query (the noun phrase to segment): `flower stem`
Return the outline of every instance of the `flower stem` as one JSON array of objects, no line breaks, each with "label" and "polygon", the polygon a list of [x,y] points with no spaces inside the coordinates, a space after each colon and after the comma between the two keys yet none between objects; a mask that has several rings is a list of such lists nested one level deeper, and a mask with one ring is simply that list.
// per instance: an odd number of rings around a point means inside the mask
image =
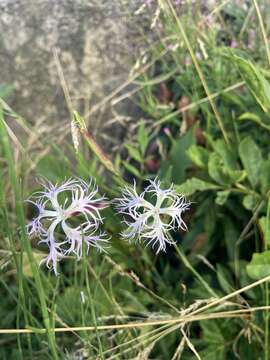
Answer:
[{"label": "flower stem", "polygon": [[99,358],[100,360],[104,360],[102,343],[100,338],[98,329],[97,328],[97,323],[95,307],[94,306],[93,295],[89,281],[88,261],[85,246],[83,248],[83,261],[84,273],[86,285],[87,293],[90,305],[92,321],[95,328],[95,331],[98,343],[99,354]]},{"label": "flower stem", "polygon": [[[25,221],[23,205],[20,186],[14,163],[11,145],[8,136],[2,111],[0,108],[0,134],[4,152],[8,167],[9,176],[14,196],[17,221],[21,231],[20,242],[21,240],[21,251],[25,251],[34,277],[42,314],[43,322],[46,329],[49,346],[53,360],[58,360],[58,354],[55,340],[55,336],[52,330],[51,322],[48,311],[46,297],[39,270],[34,257],[31,245],[26,233],[25,226]],[[22,263],[20,269],[22,278],[23,274]]]},{"label": "flower stem", "polygon": [[182,250],[174,243],[174,246],[178,255],[178,256],[186,267],[191,271],[198,280],[209,293],[211,296],[218,297],[217,293],[213,290],[201,276],[195,269],[191,264],[186,256]]},{"label": "flower stem", "polygon": [[[265,310],[265,325],[264,340],[265,360],[269,360],[269,311]],[[267,251],[269,247],[269,243],[268,245],[270,235],[269,230],[270,204],[270,197],[268,200],[267,213],[266,222],[265,237],[264,241],[265,245],[265,251]],[[269,304],[269,282],[265,282],[265,305],[268,306]]]}]

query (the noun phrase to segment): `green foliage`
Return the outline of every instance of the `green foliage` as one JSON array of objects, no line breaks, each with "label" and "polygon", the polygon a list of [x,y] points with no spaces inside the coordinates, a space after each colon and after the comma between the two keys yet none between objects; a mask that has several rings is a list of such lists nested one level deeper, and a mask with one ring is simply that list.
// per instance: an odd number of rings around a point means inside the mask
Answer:
[{"label": "green foliage", "polygon": [[270,109],[270,85],[268,80],[264,76],[262,71],[259,66],[257,66],[250,61],[242,58],[238,56],[233,56],[232,59],[237,66],[241,75],[243,78],[252,94],[260,106],[262,107],[263,111],[268,112]]},{"label": "green foliage", "polygon": [[210,360],[222,360],[226,359],[227,350],[225,345],[226,341],[222,332],[222,327],[220,322],[212,321],[205,321],[202,325],[202,329],[205,340],[208,344],[206,350],[202,351],[201,355],[203,359]]},{"label": "green foliage", "polygon": [[262,156],[260,148],[256,145],[255,141],[250,137],[248,136],[242,140],[239,146],[239,155],[245,170],[246,170],[248,178],[253,188],[255,188],[258,183],[259,180],[259,176],[262,164]]},{"label": "green foliage", "polygon": [[270,251],[265,251],[261,253],[255,253],[253,254],[251,262],[247,265],[247,272],[249,276],[253,279],[259,279],[264,277],[270,275]]},{"label": "green foliage", "polygon": [[180,185],[176,186],[175,185],[176,190],[180,193],[185,194],[188,196],[193,195],[195,192],[200,191],[200,192],[209,190],[213,190],[218,189],[218,186],[212,183],[207,182],[197,178],[192,178],[190,179],[189,179],[184,183]]},{"label": "green foliage", "polygon": [[[1,340],[0,359],[46,359],[59,357],[65,359],[192,359],[199,358],[208,360],[247,359],[268,359],[269,335],[267,311],[259,310],[260,306],[269,306],[269,287],[261,280],[270,274],[269,198],[270,182],[270,144],[269,140],[270,120],[270,78],[261,33],[253,7],[248,9],[235,2],[219,2],[212,8],[187,2],[174,11],[168,0],[151,3],[161,8],[157,13],[156,37],[143,57],[138,59],[134,77],[135,91],[140,89],[134,100],[142,109],[138,123],[129,128],[116,153],[95,138],[78,112],[74,112],[74,123],[80,131],[81,143],[76,154],[68,138],[65,143],[52,144],[50,140],[40,139],[40,153],[32,153],[26,139],[14,136],[8,125],[11,118],[31,133],[31,127],[9,108],[4,101],[0,101],[4,114],[1,118],[0,230],[1,260],[0,296],[3,300],[0,312],[2,329],[30,328],[35,334],[4,334]],[[47,250],[25,235],[25,221],[32,217],[35,210],[22,201],[41,186],[32,179],[41,176],[46,177],[54,183],[76,175],[86,180],[91,176],[95,178],[101,193],[105,193],[109,200],[119,196],[120,188],[136,180],[138,193],[144,189],[150,179],[158,177],[164,187],[173,185],[176,191],[191,201],[190,210],[184,216],[188,226],[188,232],[180,231],[171,234],[178,246],[170,246],[166,253],[155,255],[151,248],[144,248],[142,243],[124,242],[119,235],[124,227],[123,218],[115,212],[113,205],[104,211],[104,228],[111,236],[111,246],[105,255],[91,251],[79,263],[67,257],[61,262],[61,273],[57,278],[43,266],[37,267]],[[53,326],[60,328],[93,326],[92,330],[52,333]],[[8,97],[11,88],[0,86],[0,97]],[[118,324],[137,323],[127,328],[117,329]],[[258,2],[265,22],[267,9]],[[174,322],[180,316],[186,316],[185,323]],[[160,321],[159,325],[144,326],[146,322]],[[252,286],[257,279],[265,286]],[[221,120],[224,130],[223,134],[216,118]],[[96,327],[113,326],[105,330]],[[250,40],[252,33],[255,37],[254,43]],[[12,135],[12,143],[6,134]]]},{"label": "green foliage", "polygon": [[197,166],[204,169],[205,168],[206,168],[208,163],[209,157],[209,151],[203,147],[202,146],[192,145],[191,145],[186,152],[191,161]]}]

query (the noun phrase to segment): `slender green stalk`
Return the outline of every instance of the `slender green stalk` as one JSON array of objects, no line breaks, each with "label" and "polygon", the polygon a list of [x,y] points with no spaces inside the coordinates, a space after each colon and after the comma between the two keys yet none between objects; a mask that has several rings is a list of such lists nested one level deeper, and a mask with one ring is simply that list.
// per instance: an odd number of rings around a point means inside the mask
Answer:
[{"label": "slender green stalk", "polygon": [[[269,360],[269,310],[266,310],[265,313],[265,322],[264,341],[264,347],[265,351],[264,356],[265,354],[265,360]],[[265,305],[268,306],[269,306],[269,283],[268,281],[265,285]]]},{"label": "slender green stalk", "polygon": [[269,65],[270,65],[270,51],[267,36],[263,22],[260,9],[258,5],[257,0],[253,0],[254,5],[256,10],[259,21],[260,26],[262,33],[263,38],[265,46],[267,57]]},{"label": "slender green stalk", "polygon": [[[19,306],[20,302],[20,298],[19,296],[16,312],[16,328],[19,329],[20,327],[20,304]],[[23,359],[23,352],[21,344],[21,339],[19,334],[17,334],[17,340],[18,350],[20,358],[21,359]]]},{"label": "slender green stalk", "polygon": [[[270,51],[267,36],[263,22],[259,6],[258,5],[257,0],[253,0],[254,5],[255,7],[259,22],[264,42],[268,61],[268,62],[270,66]],[[264,340],[265,360],[269,360],[269,312],[265,310],[265,325]],[[266,222],[265,237],[265,251],[269,249],[268,239],[269,237],[269,231],[270,203],[270,199],[268,199],[267,216]],[[265,305],[268,306],[269,304],[269,282],[267,282],[264,287],[265,291]]]},{"label": "slender green stalk", "polygon": [[[141,321],[142,322],[135,321],[119,324],[115,324],[81,327],[83,326],[71,327],[60,327],[54,328],[50,331],[57,333],[71,333],[88,331],[89,333],[97,330],[102,331],[111,331],[124,330],[138,328],[142,329],[142,328],[165,325],[181,324],[186,325],[190,323],[206,320],[207,321],[213,319],[223,319],[242,318],[260,311],[269,311],[270,307],[263,306],[239,309],[235,310],[215,312],[216,311],[203,313],[201,312],[222,303],[225,299],[232,298],[236,293],[240,293],[247,289],[249,289],[259,285],[270,279],[270,275],[260,280],[249,285],[212,302],[186,315],[161,320]],[[46,328],[32,328],[12,329],[6,328],[8,329],[0,329],[0,334],[14,334],[18,333],[23,334],[27,333],[32,334],[42,334],[46,333]]]},{"label": "slender green stalk", "polygon": [[[265,356],[265,360],[269,360],[269,311],[265,311],[265,325],[264,340]],[[265,250],[269,250],[269,243],[268,245],[269,239],[269,234],[270,236],[269,228],[270,222],[269,224],[270,210],[270,197],[268,200],[267,212],[266,225],[264,246],[265,244]],[[269,307],[269,282],[265,282],[265,305]]]},{"label": "slender green stalk", "polygon": [[[17,304],[16,325],[19,329],[20,325],[20,314],[21,310],[23,311],[24,321],[27,327],[29,325],[29,321],[28,312],[25,299],[24,284],[24,280],[22,268],[23,260],[23,252],[20,253],[16,252],[16,246],[9,221],[8,214],[6,198],[5,193],[5,188],[3,180],[3,174],[0,168],[0,209],[2,210],[3,218],[3,230],[4,228],[8,239],[10,248],[14,262],[17,274],[18,274],[18,299]],[[32,351],[31,338],[27,335],[27,339],[29,355],[32,356]],[[19,336],[17,336],[18,347],[21,358],[23,358],[23,355],[21,345],[21,340]]]},{"label": "slender green stalk", "polygon": [[[179,30],[179,34],[183,40],[189,52],[197,72],[209,101],[213,111],[216,118],[217,123],[225,140],[226,144],[229,144],[229,139],[225,129],[223,125],[222,120],[215,103],[212,97],[211,98],[211,93],[199,64],[197,60],[194,52],[180,19],[177,15],[173,6],[172,5],[170,0],[160,0],[163,8],[167,10],[166,12],[168,16],[171,16],[175,21]],[[168,4],[165,8],[164,4]]]},{"label": "slender green stalk", "polygon": [[21,243],[21,248],[26,251],[31,270],[33,274],[35,281],[39,298],[41,309],[44,325],[47,331],[48,343],[54,360],[59,358],[58,357],[54,335],[51,330],[51,324],[47,307],[45,295],[38,268],[32,250],[31,245],[26,233],[24,217],[23,200],[22,201],[21,191],[18,179],[15,168],[14,163],[11,147],[7,133],[5,124],[2,112],[0,114],[0,134],[7,163],[8,167],[10,181],[14,195],[17,220],[21,231],[21,235],[20,239]]},{"label": "slender green stalk", "polygon": [[103,353],[103,349],[101,341],[97,327],[97,322],[95,309],[93,299],[93,295],[89,281],[88,263],[86,254],[86,250],[84,247],[83,256],[83,261],[84,271],[86,286],[87,291],[90,304],[91,314],[92,319],[95,330],[96,336],[98,341],[99,357],[102,360],[104,359]]},{"label": "slender green stalk", "polygon": [[183,263],[194,275],[202,285],[211,295],[211,296],[218,297],[218,295],[207,283],[195,269],[191,264],[186,256],[182,251],[177,245],[178,244],[174,244],[174,246],[179,257]]},{"label": "slender green stalk", "polygon": [[[93,269],[89,263],[88,266],[89,273],[91,273],[94,277],[96,281],[96,287],[94,292],[94,296],[97,296],[95,295],[99,286],[100,289],[109,303],[110,303],[113,308],[116,307],[117,312],[122,316],[125,316],[125,314],[121,307],[119,306],[117,302],[114,302],[114,301],[107,290],[103,284],[100,279],[100,274],[97,274],[94,269],[94,267]],[[128,338],[132,339],[133,333],[135,337],[136,335],[136,330],[132,329],[129,331],[128,332]],[[103,262],[102,261],[101,268],[103,264]],[[106,259],[106,257],[103,258]]]}]

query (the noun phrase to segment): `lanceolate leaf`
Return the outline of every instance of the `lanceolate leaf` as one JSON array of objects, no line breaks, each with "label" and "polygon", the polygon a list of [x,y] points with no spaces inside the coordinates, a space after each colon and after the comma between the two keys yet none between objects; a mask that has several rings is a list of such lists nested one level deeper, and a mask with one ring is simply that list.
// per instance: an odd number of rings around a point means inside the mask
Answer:
[{"label": "lanceolate leaf", "polygon": [[149,137],[143,121],[141,121],[139,126],[138,135],[138,140],[140,147],[140,149],[143,156],[147,148],[149,140]]},{"label": "lanceolate leaf", "polygon": [[252,186],[255,187],[258,183],[259,178],[260,176],[260,172],[261,166],[263,161],[261,152],[259,148],[252,138],[249,136],[242,140],[239,146],[239,152],[240,158],[247,173],[248,178]]},{"label": "lanceolate leaf", "polygon": [[188,156],[194,164],[201,168],[206,168],[208,163],[209,153],[209,151],[201,146],[193,145],[192,144],[186,152]]},{"label": "lanceolate leaf", "polygon": [[240,73],[254,97],[259,104],[262,108],[264,112],[270,111],[270,83],[266,79],[263,74],[260,68],[249,61],[238,56],[233,56],[232,59],[238,67]]}]

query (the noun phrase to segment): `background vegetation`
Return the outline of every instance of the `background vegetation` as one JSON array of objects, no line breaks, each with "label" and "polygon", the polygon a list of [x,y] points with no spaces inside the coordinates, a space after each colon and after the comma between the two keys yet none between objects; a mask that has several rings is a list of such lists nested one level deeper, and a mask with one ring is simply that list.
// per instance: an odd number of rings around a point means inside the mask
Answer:
[{"label": "background vegetation", "polygon": [[[201,359],[205,360],[238,359],[269,359],[269,315],[270,243],[269,222],[270,158],[269,154],[270,108],[270,93],[269,8],[266,1],[233,1],[201,2],[160,0],[144,2],[137,13],[149,12],[154,36],[149,43],[148,50],[140,56],[131,72],[129,81],[134,87],[132,100],[144,111],[142,117],[126,135],[125,140],[116,153],[108,155],[110,162],[88,133],[78,113],[72,114],[73,143],[80,139],[79,150],[75,150],[69,137],[62,146],[50,143],[49,139],[39,140],[31,126],[7,105],[11,87],[1,87],[0,144],[1,160],[0,189],[1,299],[0,316],[1,320],[0,359]],[[45,254],[35,239],[30,241],[25,232],[25,224],[34,215],[33,209],[23,202],[40,186],[34,180],[36,176],[44,176],[55,183],[75,175],[85,179],[94,176],[101,191],[111,199],[118,195],[124,180],[131,183],[136,178],[139,192],[147,185],[147,179],[158,177],[165,186],[174,183],[176,190],[186,195],[193,203],[185,218],[189,232],[173,234],[179,251],[172,246],[163,254],[155,255],[150,249],[123,241],[119,237],[122,227],[121,219],[111,207],[105,211],[105,228],[113,238],[107,255],[92,252],[79,263],[69,257],[62,262],[59,277],[38,264]],[[11,129],[14,122],[28,135],[22,137]],[[56,334],[52,328],[61,328]]]}]

